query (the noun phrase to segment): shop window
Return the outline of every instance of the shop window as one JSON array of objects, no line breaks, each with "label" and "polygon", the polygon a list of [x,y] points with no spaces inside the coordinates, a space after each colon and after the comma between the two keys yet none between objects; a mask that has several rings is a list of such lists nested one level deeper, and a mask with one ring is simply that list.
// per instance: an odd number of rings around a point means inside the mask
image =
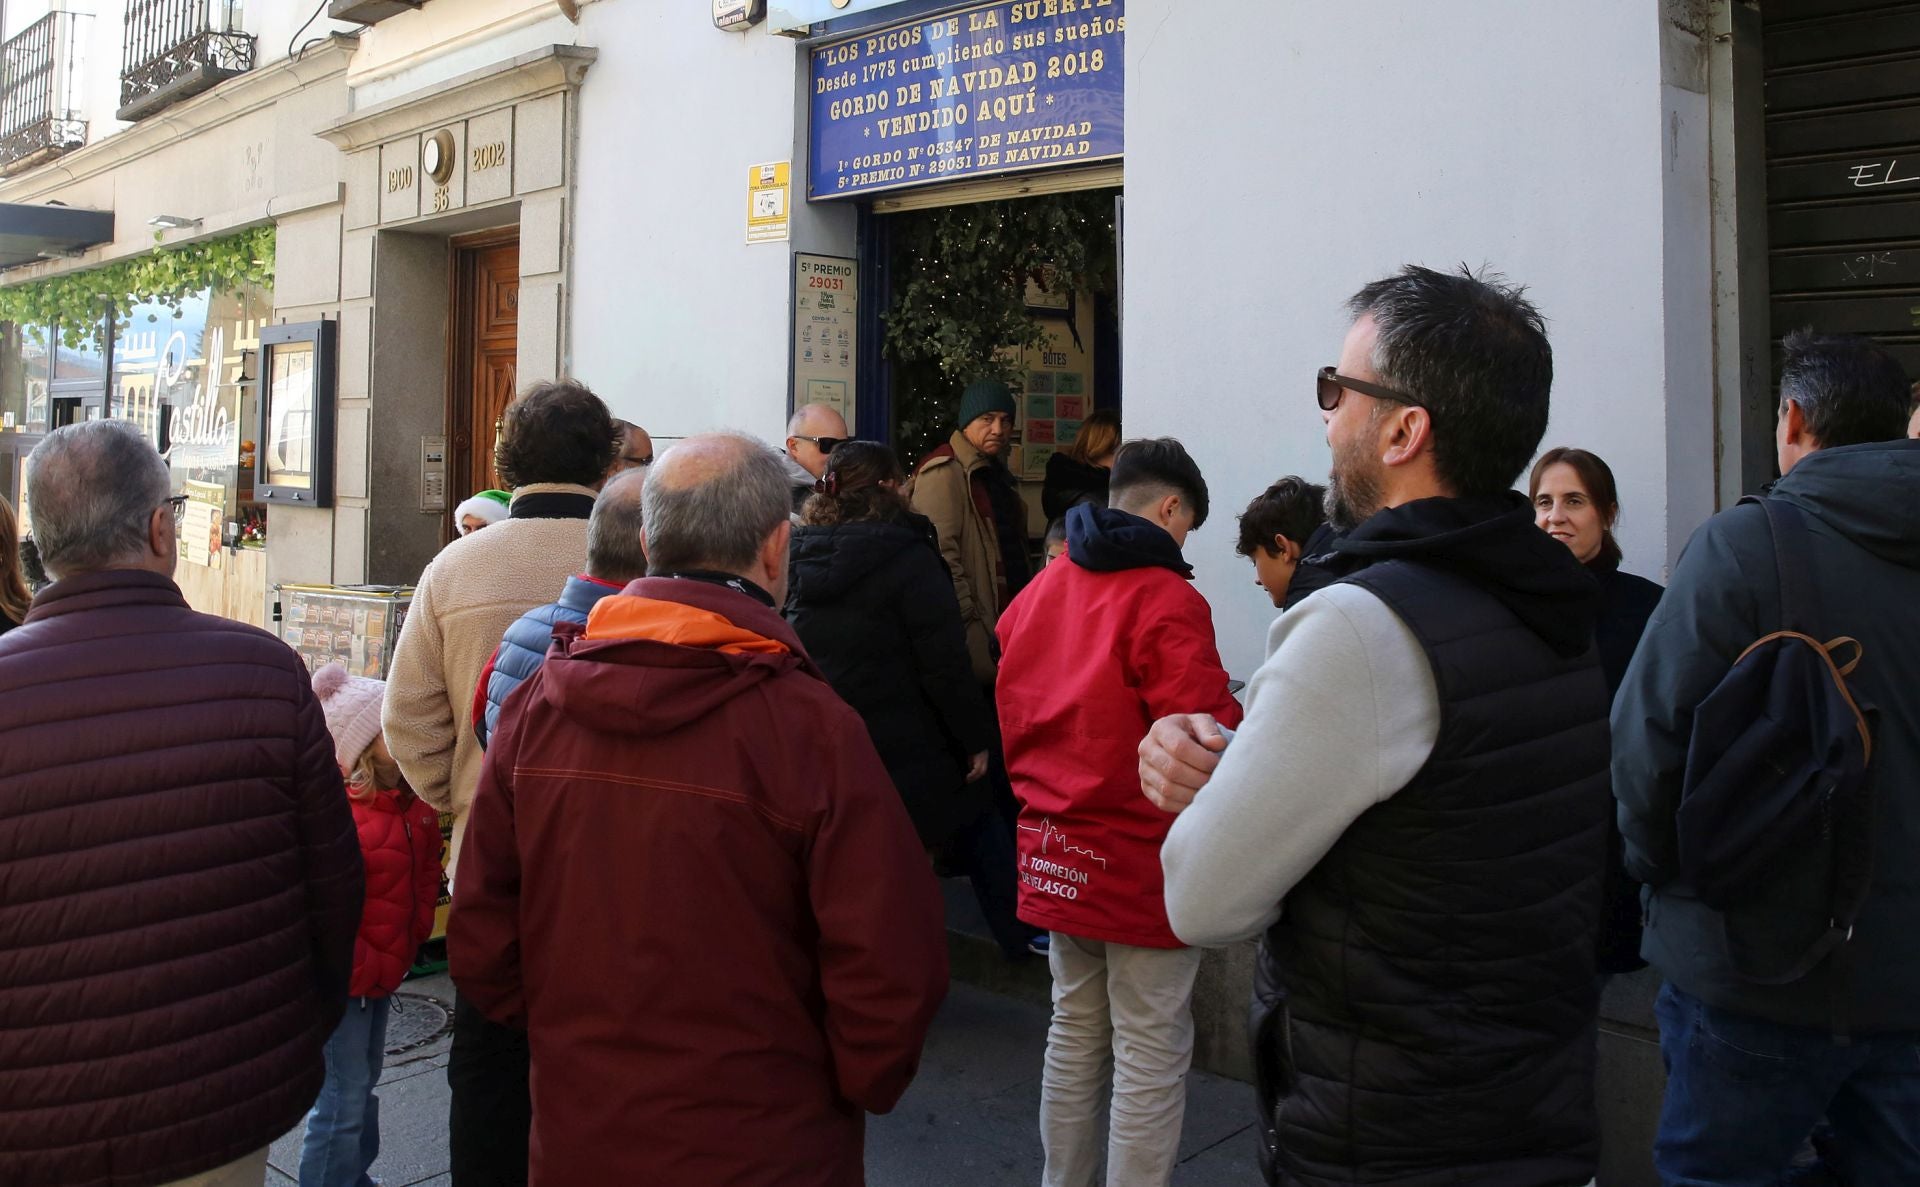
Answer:
[{"label": "shop window", "polygon": [[99,332],[102,326],[96,325],[90,340],[75,348],[58,339],[57,332],[52,339],[54,358],[52,380],[57,383],[91,382],[98,385],[103,383],[106,373],[106,361],[104,352],[100,344],[103,340]]},{"label": "shop window", "polygon": [[121,318],[112,351],[109,415],[135,422],[167,454],[177,488],[201,501],[219,503],[224,519],[243,519],[252,501],[252,477],[246,426],[253,413],[259,354],[259,331],[271,312],[271,297],[262,290],[251,286],[236,290],[205,290],[172,303],[131,304]]},{"label": "shop window", "polygon": [[251,425],[257,417],[256,393],[260,331],[272,314],[271,292],[249,285],[237,290],[206,290],[173,303],[133,303],[106,311],[101,329],[113,318],[111,343],[95,338],[76,348],[61,341],[60,327],[0,325],[0,435],[0,445],[28,449],[40,434],[68,424],[107,417],[132,421],[169,459],[176,489],[219,506],[223,520],[244,520],[254,511]]},{"label": "shop window", "polygon": [[49,407],[48,396],[51,364],[50,337],[43,331],[37,334],[9,322],[0,328],[0,431],[43,434],[48,428]]}]

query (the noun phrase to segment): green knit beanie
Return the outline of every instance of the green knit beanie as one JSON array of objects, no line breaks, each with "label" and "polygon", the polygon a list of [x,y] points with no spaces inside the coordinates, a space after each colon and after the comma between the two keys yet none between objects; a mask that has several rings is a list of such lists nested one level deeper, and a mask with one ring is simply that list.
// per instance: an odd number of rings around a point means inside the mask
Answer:
[{"label": "green knit beanie", "polygon": [[972,381],[963,391],[958,410],[958,427],[964,429],[979,417],[992,413],[1002,413],[1012,416],[1017,408],[1009,386],[1000,380],[989,378],[980,378]]}]

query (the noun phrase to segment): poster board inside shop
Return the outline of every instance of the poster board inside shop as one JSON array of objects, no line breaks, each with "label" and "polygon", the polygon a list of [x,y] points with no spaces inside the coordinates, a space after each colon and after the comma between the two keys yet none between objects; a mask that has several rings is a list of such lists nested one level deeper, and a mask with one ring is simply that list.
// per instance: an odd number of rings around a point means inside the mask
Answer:
[{"label": "poster board inside shop", "polygon": [[1018,378],[1015,383],[1017,443],[1008,461],[1013,472],[1027,482],[1043,481],[1050,457],[1071,445],[1086,415],[1092,410],[1094,397],[1094,321],[1091,300],[1084,297],[1069,304],[1055,305],[1064,295],[1044,294],[1033,284],[1028,285],[1028,304],[1048,337],[1044,347],[1021,350]]}]

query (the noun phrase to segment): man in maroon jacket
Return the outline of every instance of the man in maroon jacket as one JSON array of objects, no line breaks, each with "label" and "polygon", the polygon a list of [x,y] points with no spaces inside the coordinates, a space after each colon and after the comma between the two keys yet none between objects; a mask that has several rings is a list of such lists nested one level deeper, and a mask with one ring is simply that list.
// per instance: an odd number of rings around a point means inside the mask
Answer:
[{"label": "man in maroon jacket", "polygon": [[1217,653],[1209,605],[1195,589],[1181,551],[1187,535],[1207,519],[1207,487],[1197,466],[1177,440],[1130,441],[1115,455],[1108,508],[1080,505],[1067,514],[1067,561],[1048,565],[998,621],[1003,656],[996,689],[1009,773],[1019,802],[1020,919],[1049,931],[1055,1005],[1042,1081],[1041,1128],[1049,1187],[1092,1184],[1102,1157],[1097,1124],[1109,1059],[1112,1064],[1111,1134],[1106,1146],[1107,1183],[1165,1187],[1177,1151],[1194,1036],[1190,1002],[1201,955],[1175,938],[1164,907],[1160,849],[1173,820],[1139,794],[1137,747],[1155,719],[1179,705],[1202,704],[1229,728],[1241,719]]},{"label": "man in maroon jacket", "polygon": [[358,842],[327,727],[300,660],[277,639],[253,627],[190,611],[173,581],[177,528],[167,466],[134,426],[124,421],[94,421],[56,430],[27,461],[35,536],[53,584],[40,593],[22,626],[0,639],[0,1184],[141,1187],[204,1175],[222,1187],[264,1181],[268,1144],[299,1123],[323,1080],[323,1045],[342,1015],[364,887]]},{"label": "man in maroon jacket", "polygon": [[458,872],[448,939],[459,992],[498,1023],[526,1026],[532,1053],[531,1184],[745,1184],[839,1187],[863,1183],[863,1113],[889,1111],[913,1078],[926,1029],[946,989],[945,935],[937,887],[911,824],[860,718],[836,696],[776,609],[784,599],[789,536],[787,481],[779,460],[754,439],[730,434],[692,437],[659,456],[644,487],[644,544],[651,575],[596,603],[582,632],[562,624],[558,646],[506,705],[486,755]]}]

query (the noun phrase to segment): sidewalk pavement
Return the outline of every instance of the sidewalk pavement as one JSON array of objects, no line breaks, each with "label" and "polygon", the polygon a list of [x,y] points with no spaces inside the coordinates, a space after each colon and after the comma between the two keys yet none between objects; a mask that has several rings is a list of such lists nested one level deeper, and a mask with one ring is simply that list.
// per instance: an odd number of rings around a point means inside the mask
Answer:
[{"label": "sidewalk pavement", "polygon": [[[933,1028],[918,1077],[893,1113],[868,1120],[866,1174],[871,1187],[1032,1187],[1040,1181],[1042,1161],[1037,1128],[1040,1071],[1048,1017],[1047,1007],[956,982]],[[388,1187],[451,1187],[447,1135],[448,1090],[445,1067],[450,1039],[440,1032],[423,1045],[389,1058],[379,1088],[382,1149],[372,1173]],[[1195,1072],[1190,1078],[1188,1104],[1175,1187],[1258,1187],[1251,1089],[1238,1082]],[[404,1028],[417,1023],[431,1033],[439,1022],[434,1003],[450,1011],[454,993],[450,980],[443,975],[406,983],[390,1031],[390,1043],[404,1039]],[[297,1129],[272,1146],[268,1187],[290,1187],[296,1180],[299,1140]]]}]

